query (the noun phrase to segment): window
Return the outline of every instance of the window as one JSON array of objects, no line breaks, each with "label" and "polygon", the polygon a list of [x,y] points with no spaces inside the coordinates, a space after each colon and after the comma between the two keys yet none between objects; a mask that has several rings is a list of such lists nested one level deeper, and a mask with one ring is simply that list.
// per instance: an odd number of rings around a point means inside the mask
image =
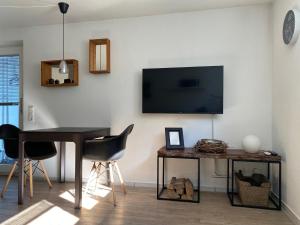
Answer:
[{"label": "window", "polygon": [[[19,127],[19,111],[20,101],[19,103],[20,97],[20,55],[12,55],[10,56],[0,56],[0,125],[8,123]],[[1,139],[0,146],[0,163],[6,163],[10,160],[5,156],[3,142]]]}]

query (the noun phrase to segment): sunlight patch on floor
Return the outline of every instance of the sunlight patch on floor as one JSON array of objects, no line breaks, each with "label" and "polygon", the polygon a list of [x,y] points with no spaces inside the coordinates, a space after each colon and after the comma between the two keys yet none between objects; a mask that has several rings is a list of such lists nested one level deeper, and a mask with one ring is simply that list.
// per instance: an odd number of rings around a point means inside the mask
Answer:
[{"label": "sunlight patch on floor", "polygon": [[79,218],[73,215],[59,207],[45,200],[43,200],[29,207],[16,215],[1,223],[1,225],[23,225],[27,224],[34,225],[54,225],[52,224],[61,225],[59,224],[66,225],[75,225],[79,220]]},{"label": "sunlight patch on floor", "polygon": [[[90,196],[85,194],[83,194],[82,199],[82,207],[86,209],[92,209],[96,204],[97,206],[98,201]],[[58,196],[72,203],[75,203],[75,199],[74,195],[75,191],[73,190],[68,190],[70,191],[66,191]]]},{"label": "sunlight patch on floor", "polygon": [[98,184],[96,188],[91,186],[90,186],[88,190],[87,191],[86,187],[83,188],[84,190],[85,195],[90,195],[99,197],[104,198],[108,196],[112,190],[112,188],[106,186],[101,184]]},{"label": "sunlight patch on floor", "polygon": [[75,225],[79,220],[79,218],[71,214],[57,206],[54,206],[49,210],[27,224],[30,225],[54,225],[52,224],[60,225],[58,224],[65,225]]}]

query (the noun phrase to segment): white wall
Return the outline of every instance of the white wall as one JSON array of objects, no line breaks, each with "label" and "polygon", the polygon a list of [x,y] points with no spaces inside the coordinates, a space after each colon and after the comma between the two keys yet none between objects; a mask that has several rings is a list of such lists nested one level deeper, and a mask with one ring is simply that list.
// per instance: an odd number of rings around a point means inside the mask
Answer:
[{"label": "white wall", "polygon": [[[156,152],[164,143],[164,127],[183,127],[186,146],[193,146],[199,138],[211,137],[211,117],[207,115],[154,115],[141,113],[141,72],[143,68],[159,67],[225,65],[224,100],[224,114],[215,118],[215,137],[228,142],[231,147],[240,147],[241,139],[248,134],[256,134],[261,138],[264,148],[270,149],[272,145],[271,130],[271,93],[272,47],[271,9],[269,5],[243,7],[202,11],[198,12],[135,18],[86,23],[70,24],[66,26],[66,57],[79,59],[80,86],[70,88],[46,88],[40,86],[40,61],[61,58],[61,30],[59,26],[46,26],[4,31],[3,40],[17,39],[23,40],[24,64],[24,96],[26,113],[28,105],[34,105],[37,116],[34,124],[25,121],[25,128],[34,128],[64,126],[112,126],[112,133],[118,133],[130,123],[135,123],[135,128],[129,139],[126,156],[119,163],[127,181],[143,183],[156,183]],[[108,37],[111,41],[112,72],[108,75],[94,75],[88,73],[88,39]],[[213,171],[212,160],[202,161],[202,185],[224,187],[224,182],[211,178]],[[167,164],[178,176],[187,171],[186,175],[195,178],[196,165],[187,162]],[[74,150],[71,144],[68,149],[67,175],[70,180],[74,178]],[[52,159],[46,163],[51,177],[57,176],[58,159]],[[87,162],[84,168],[84,176],[89,172]]]},{"label": "white wall", "polygon": [[283,43],[282,34],[282,28],[285,15],[289,9],[296,8],[300,9],[300,0],[278,0],[274,6],[274,45],[273,49],[274,53],[273,74],[273,142],[274,148],[281,151],[283,155],[283,200],[287,205],[298,217],[298,222],[300,222],[300,195],[299,191],[300,187],[300,181],[299,177],[300,171],[299,161],[300,157],[300,144],[299,140],[300,122],[299,116],[300,114],[300,91],[299,87],[300,79],[300,68],[299,64],[300,54],[300,44],[299,40],[294,46],[287,46]]}]

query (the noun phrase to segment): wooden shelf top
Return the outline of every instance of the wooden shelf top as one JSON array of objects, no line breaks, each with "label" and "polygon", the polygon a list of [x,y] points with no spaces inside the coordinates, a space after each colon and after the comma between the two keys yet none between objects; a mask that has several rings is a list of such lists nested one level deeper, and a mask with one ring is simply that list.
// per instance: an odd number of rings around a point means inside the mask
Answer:
[{"label": "wooden shelf top", "polygon": [[[61,59],[59,60],[49,60],[41,61],[41,63],[43,63],[53,65],[59,65],[61,61]],[[78,60],[74,59],[66,59],[64,60],[68,63],[66,64],[73,64],[74,62],[78,63]]]},{"label": "wooden shelf top", "polygon": [[164,146],[157,151],[157,155],[160,157],[187,158],[203,158],[224,159],[240,160],[259,161],[281,162],[281,157],[280,155],[274,156],[266,156],[262,150],[257,153],[248,153],[245,151],[241,149],[228,149],[223,153],[219,154],[215,153],[205,153],[196,151],[192,148],[187,148],[180,150],[167,150]]}]

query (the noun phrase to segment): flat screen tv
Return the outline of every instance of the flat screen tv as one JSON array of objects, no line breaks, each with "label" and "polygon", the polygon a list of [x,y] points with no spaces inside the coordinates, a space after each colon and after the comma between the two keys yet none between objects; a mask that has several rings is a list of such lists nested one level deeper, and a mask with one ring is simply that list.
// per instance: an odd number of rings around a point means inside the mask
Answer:
[{"label": "flat screen tv", "polygon": [[198,114],[223,114],[223,66],[209,66],[207,67],[192,67],[170,68],[163,68],[143,69],[142,109],[143,113],[175,113]]}]

